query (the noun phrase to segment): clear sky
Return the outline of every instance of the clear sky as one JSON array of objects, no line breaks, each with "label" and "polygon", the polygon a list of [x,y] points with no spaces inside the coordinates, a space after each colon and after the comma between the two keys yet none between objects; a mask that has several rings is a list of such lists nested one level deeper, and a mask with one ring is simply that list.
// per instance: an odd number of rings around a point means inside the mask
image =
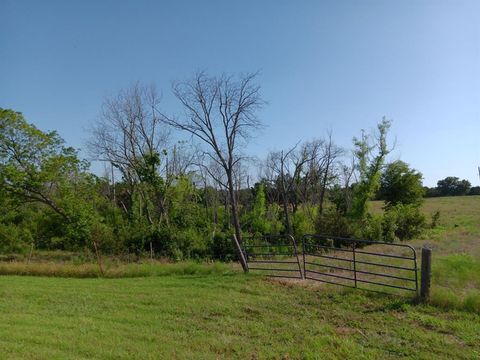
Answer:
[{"label": "clear sky", "polygon": [[285,148],[297,142],[323,136],[330,129],[338,143],[347,147],[362,128],[372,129],[383,115],[394,120],[391,133],[398,141],[391,159],[400,158],[423,172],[426,185],[432,186],[440,179],[450,175],[459,176],[479,185],[477,167],[480,163],[480,1],[444,0],[260,1],[196,0],[186,1],[66,1],[48,1],[0,0],[0,106],[23,112],[28,120],[44,130],[57,130],[70,146],[84,148],[88,127],[98,114],[103,98],[136,81],[155,84],[164,94],[166,111],[174,112],[177,106],[169,93],[172,80],[188,78],[197,70],[206,70],[210,73],[261,71],[260,82],[267,105],[260,115],[267,127],[253,142],[247,152],[263,157],[269,150]]}]

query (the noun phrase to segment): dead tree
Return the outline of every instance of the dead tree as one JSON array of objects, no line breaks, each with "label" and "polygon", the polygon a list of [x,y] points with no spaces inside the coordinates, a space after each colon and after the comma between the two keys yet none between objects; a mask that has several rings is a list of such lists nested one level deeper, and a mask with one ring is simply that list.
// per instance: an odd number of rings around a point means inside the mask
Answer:
[{"label": "dead tree", "polygon": [[320,216],[323,213],[325,196],[327,188],[330,183],[335,177],[335,173],[334,168],[339,157],[344,156],[344,150],[333,143],[332,136],[331,132],[329,132],[327,141],[323,145],[323,153],[321,157],[322,161],[322,172],[320,188],[319,211]]},{"label": "dead tree", "polygon": [[[202,72],[197,74],[189,81],[176,83],[173,87],[173,92],[185,109],[185,116],[179,117],[163,116],[164,122],[175,128],[189,133],[206,145],[206,155],[221,167],[225,173],[226,181],[223,185],[228,189],[229,199],[235,231],[236,238],[241,244],[242,238],[235,189],[235,178],[234,170],[242,158],[240,149],[244,146],[254,131],[258,130],[261,124],[256,115],[257,111],[264,103],[260,95],[259,88],[255,83],[256,74],[249,74],[235,79],[229,76],[210,77]],[[247,272],[247,264],[241,261],[243,269]],[[238,253],[241,260],[242,254]]]},{"label": "dead tree", "polygon": [[304,146],[297,152],[298,142],[296,145],[288,150],[272,152],[268,155],[266,166],[270,169],[269,173],[279,182],[279,189],[282,201],[286,225],[288,234],[293,234],[293,232],[289,212],[289,207],[291,203],[291,198],[295,185],[298,184],[301,172],[304,165],[309,161],[311,161],[311,155]]},{"label": "dead tree", "polygon": [[[169,138],[169,130],[161,121],[158,111],[160,103],[160,97],[154,87],[141,86],[137,83],[126,89],[119,92],[117,96],[105,100],[103,104],[101,114],[93,125],[91,138],[88,143],[91,155],[94,159],[107,162],[120,172],[127,186],[127,197],[129,204],[121,204],[123,209],[127,211],[133,200],[135,190],[140,193],[144,203],[146,203],[148,195],[146,190],[139,186],[143,181],[141,174],[145,172],[146,160],[162,156],[166,157],[164,150],[167,146]],[[156,219],[154,214],[150,214],[147,205],[145,209],[146,217],[149,224],[157,223],[162,217],[166,218],[167,211],[164,199],[160,196],[161,192],[155,189],[155,203],[158,207],[158,212],[160,219]],[[151,169],[156,173],[162,169]],[[165,166],[163,172],[169,171]]]}]

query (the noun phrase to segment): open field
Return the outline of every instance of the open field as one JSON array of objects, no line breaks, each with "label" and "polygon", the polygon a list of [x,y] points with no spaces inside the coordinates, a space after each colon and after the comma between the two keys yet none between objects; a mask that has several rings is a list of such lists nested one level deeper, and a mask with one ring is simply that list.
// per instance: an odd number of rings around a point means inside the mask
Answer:
[{"label": "open field", "polygon": [[[480,196],[427,199],[423,209],[428,215],[440,210],[439,225],[424,236],[408,243],[419,249],[425,245],[433,247],[433,283],[431,304],[417,304],[408,297],[389,296],[309,283],[272,281],[259,276],[238,274],[232,266],[216,263],[204,265],[192,263],[111,265],[108,269],[110,277],[131,276],[123,279],[90,278],[85,279],[21,276],[0,276],[0,359],[156,359],[161,358],[184,359],[188,358],[205,359],[227,358],[250,359],[280,358],[289,359],[396,359],[400,358],[425,359],[480,359]],[[75,265],[71,263],[17,263],[0,263],[0,271],[4,274],[25,274],[90,277],[99,276],[94,264]],[[380,212],[381,204],[373,203],[375,210]]]},{"label": "open field", "polygon": [[[428,231],[422,238],[407,242],[416,248],[419,255],[422,246],[427,246],[433,248],[433,259],[432,263],[433,271],[432,304],[447,308],[468,308],[480,314],[480,196],[463,196],[459,197],[449,197],[427,198],[423,206],[428,222],[436,211],[440,211],[440,218],[437,227]],[[382,203],[373,201],[372,210],[381,211]]]},{"label": "open field", "polygon": [[[427,198],[423,206],[423,211],[427,217],[427,222],[431,222],[432,215],[437,211],[441,212],[437,227],[431,230],[421,239],[414,240],[407,242],[411,245],[418,247],[425,245],[432,247],[438,256],[455,254],[460,253],[467,253],[475,259],[480,260],[480,196],[461,196],[457,197],[449,197]],[[381,211],[382,203],[378,201],[374,201],[371,208],[375,211]]]},{"label": "open field", "polygon": [[480,357],[480,316],[463,311],[441,311],[431,306],[410,304],[407,300],[358,291],[337,292],[333,289],[319,290],[273,282],[255,276],[235,275],[211,275],[207,276],[177,276],[128,279],[75,279],[5,276],[0,277],[0,351],[3,359],[158,359],[272,358],[339,359],[349,358],[368,359],[392,359],[409,357],[419,359],[474,359]]}]

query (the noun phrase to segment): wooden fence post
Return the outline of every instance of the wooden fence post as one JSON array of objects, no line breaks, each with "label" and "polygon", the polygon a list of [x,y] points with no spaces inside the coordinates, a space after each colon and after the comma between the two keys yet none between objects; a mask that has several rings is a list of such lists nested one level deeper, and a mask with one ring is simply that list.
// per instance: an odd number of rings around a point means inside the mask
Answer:
[{"label": "wooden fence post", "polygon": [[420,299],[427,302],[430,296],[431,278],[431,261],[432,249],[425,247],[423,247],[422,250],[421,274],[421,278]]}]

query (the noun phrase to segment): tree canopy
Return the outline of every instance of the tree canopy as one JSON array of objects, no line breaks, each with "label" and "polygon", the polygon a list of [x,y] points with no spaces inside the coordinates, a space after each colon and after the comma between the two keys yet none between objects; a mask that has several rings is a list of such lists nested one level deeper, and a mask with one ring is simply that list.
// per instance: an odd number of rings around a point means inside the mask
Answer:
[{"label": "tree canopy", "polygon": [[411,169],[408,164],[400,160],[398,160],[388,164],[381,177],[381,183],[379,193],[380,198],[386,201],[388,207],[394,206],[400,203],[405,204],[418,204],[422,202],[425,191],[422,185],[422,174],[414,169]]}]

